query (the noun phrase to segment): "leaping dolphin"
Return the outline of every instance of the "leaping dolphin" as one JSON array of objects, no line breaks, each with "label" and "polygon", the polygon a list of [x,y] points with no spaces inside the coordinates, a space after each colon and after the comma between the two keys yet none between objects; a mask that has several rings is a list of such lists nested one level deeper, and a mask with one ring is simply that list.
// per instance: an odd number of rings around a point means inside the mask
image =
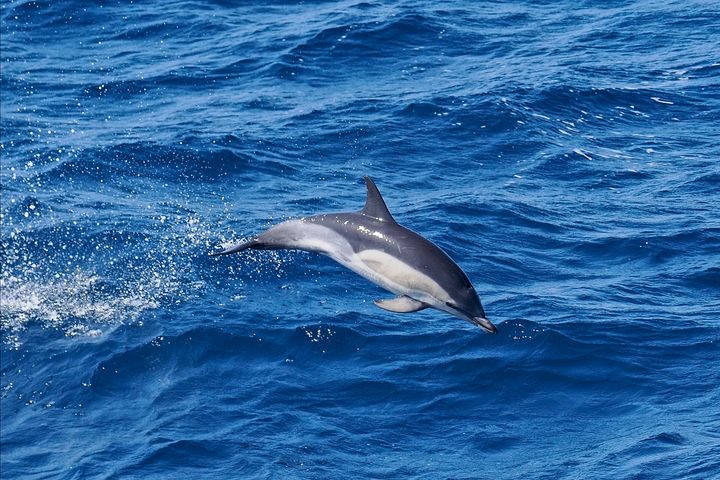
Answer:
[{"label": "leaping dolphin", "polygon": [[491,333],[496,333],[498,329],[487,319],[477,293],[465,273],[446,253],[433,243],[412,231],[400,225],[394,220],[374,182],[366,175],[367,197],[364,208],[359,212],[326,214],[285,221],[272,227],[255,238],[211,255],[225,255],[248,249],[268,250],[273,249],[294,249],[325,254],[337,262],[397,296],[391,299],[374,301],[377,306],[391,312],[406,313],[418,311],[430,307],[444,311],[478,326]]}]

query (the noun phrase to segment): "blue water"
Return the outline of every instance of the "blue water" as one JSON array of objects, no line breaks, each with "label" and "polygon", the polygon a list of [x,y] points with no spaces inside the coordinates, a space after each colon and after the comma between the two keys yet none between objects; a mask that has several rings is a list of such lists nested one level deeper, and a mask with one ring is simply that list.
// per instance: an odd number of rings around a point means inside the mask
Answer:
[{"label": "blue water", "polygon": [[[720,33],[720,8],[715,0],[602,2],[349,1],[329,2],[62,2],[1,0],[2,343],[0,476],[10,479],[153,478],[720,479]],[[496,336],[435,310],[402,315],[379,310],[371,301],[390,295],[323,256],[300,252],[252,252],[210,259],[207,253],[253,235],[287,217],[361,209],[365,195],[363,175],[373,176],[397,220],[441,245],[467,272],[499,332]]]}]

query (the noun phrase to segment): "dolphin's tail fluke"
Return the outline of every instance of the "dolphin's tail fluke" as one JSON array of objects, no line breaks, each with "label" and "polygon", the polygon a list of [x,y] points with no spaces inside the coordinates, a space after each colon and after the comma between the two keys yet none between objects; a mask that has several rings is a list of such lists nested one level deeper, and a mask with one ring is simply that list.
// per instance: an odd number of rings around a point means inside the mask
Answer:
[{"label": "dolphin's tail fluke", "polygon": [[253,248],[257,248],[261,246],[261,243],[256,239],[252,239],[252,240],[240,243],[236,245],[219,252],[209,254],[210,256],[214,256],[225,255],[235,253],[246,249]]}]

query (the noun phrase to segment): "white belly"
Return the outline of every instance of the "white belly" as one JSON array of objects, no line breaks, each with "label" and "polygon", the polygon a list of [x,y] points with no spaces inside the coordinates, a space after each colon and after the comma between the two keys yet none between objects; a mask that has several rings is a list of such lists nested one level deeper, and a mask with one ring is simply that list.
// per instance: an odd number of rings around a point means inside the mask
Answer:
[{"label": "white belly", "polygon": [[285,247],[323,253],[349,269],[378,285],[397,295],[405,295],[428,304],[444,308],[446,302],[452,301],[449,294],[429,276],[413,268],[396,257],[382,251],[373,249],[363,250],[356,253],[345,237],[326,227],[312,223],[295,220],[291,220],[275,226],[269,231],[276,240],[281,240]]},{"label": "white belly", "polygon": [[418,271],[395,257],[379,250],[364,250],[350,256],[347,261],[330,256],[343,265],[374,283],[397,295],[405,295],[433,306],[443,305],[451,300],[448,293],[443,289],[431,278],[423,273]]}]

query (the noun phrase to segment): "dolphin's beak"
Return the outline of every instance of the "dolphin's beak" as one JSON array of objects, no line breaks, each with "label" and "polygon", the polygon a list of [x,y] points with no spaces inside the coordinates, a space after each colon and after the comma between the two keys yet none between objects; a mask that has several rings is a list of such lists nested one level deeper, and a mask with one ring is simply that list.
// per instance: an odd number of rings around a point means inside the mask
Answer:
[{"label": "dolphin's beak", "polygon": [[481,317],[473,317],[471,321],[474,324],[480,327],[489,333],[497,333],[497,329],[487,318]]}]

